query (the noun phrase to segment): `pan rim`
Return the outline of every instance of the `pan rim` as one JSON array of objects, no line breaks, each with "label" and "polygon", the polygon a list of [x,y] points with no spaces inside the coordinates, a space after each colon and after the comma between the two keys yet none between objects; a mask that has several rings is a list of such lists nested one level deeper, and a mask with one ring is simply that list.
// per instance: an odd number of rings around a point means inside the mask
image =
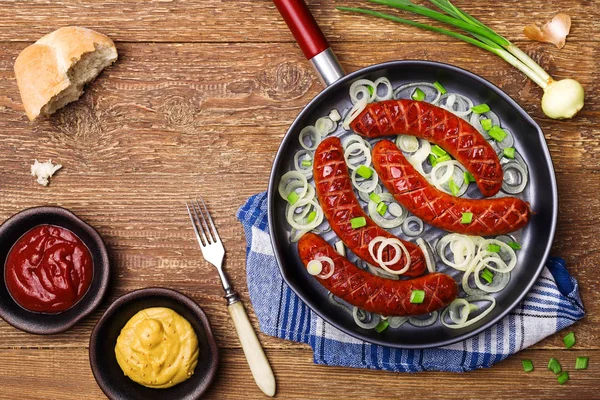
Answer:
[{"label": "pan rim", "polygon": [[[289,127],[281,142],[274,159],[269,179],[267,198],[267,208],[269,235],[272,248],[282,278],[290,288],[312,311],[329,324],[341,331],[357,339],[370,343],[400,349],[424,349],[442,347],[463,341],[475,336],[499,322],[509,314],[525,297],[538,279],[547,261],[555,237],[558,215],[558,191],[553,162],[542,130],[532,117],[514,100],[501,89],[488,80],[465,69],[442,62],[422,60],[395,60],[372,65],[350,73],[326,88],[313,98],[296,117]],[[275,180],[276,172],[282,160],[284,148],[291,139],[299,124],[310,111],[313,104],[330,95],[337,87],[364,75],[388,68],[396,68],[415,65],[432,67],[447,71],[454,74],[460,74],[479,82],[505,101],[535,128],[539,137],[542,151],[550,177],[553,210],[548,242],[535,272],[523,291],[503,310],[496,316],[475,329],[466,331],[454,337],[435,341],[425,344],[413,344],[391,343],[387,341],[375,339],[359,332],[348,329],[336,321],[326,317],[313,306],[315,302],[298,292],[288,278],[288,272],[283,266],[283,260],[272,233],[275,232],[273,217],[277,187]]]}]

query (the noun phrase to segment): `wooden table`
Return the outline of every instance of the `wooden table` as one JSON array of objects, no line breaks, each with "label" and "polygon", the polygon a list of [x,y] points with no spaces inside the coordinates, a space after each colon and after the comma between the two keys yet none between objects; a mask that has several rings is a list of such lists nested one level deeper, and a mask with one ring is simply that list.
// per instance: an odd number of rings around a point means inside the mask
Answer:
[{"label": "wooden table", "polygon": [[[113,299],[134,289],[157,285],[177,289],[194,298],[208,313],[220,348],[222,361],[218,376],[206,397],[217,399],[261,398],[252,379],[223,302],[221,288],[215,272],[202,260],[181,200],[187,196],[201,193],[212,207],[228,253],[227,270],[249,309],[244,266],[245,244],[243,230],[234,214],[248,196],[266,189],[270,167],[281,139],[295,116],[322,87],[269,0],[56,0],[3,0],[0,21],[0,217],[1,221],[24,208],[49,204],[67,207],[99,230],[108,245],[113,266],[113,278],[107,299],[98,310],[67,333],[46,337],[25,334],[0,321],[0,399],[95,399],[104,397],[93,378],[88,361],[88,339],[93,326]],[[598,120],[599,32],[600,5],[590,0],[491,2],[459,1],[460,5],[516,41],[555,77],[577,77],[587,89],[587,105],[575,120],[562,122],[547,119],[539,109],[541,90],[508,64],[471,46],[435,34],[391,23],[337,12],[333,7],[356,2],[312,0],[308,3],[348,72],[371,64],[396,59],[426,59],[452,63],[487,78],[519,102],[543,127],[555,166],[560,194],[559,226],[553,252],[567,259],[570,272],[578,279],[588,316],[573,328],[578,340],[575,350],[565,351],[560,333],[489,369],[465,374],[442,373],[401,374],[313,365],[310,347],[260,335],[277,377],[279,398],[317,399],[346,397],[391,398],[600,398],[600,327],[600,292],[598,238],[600,219],[600,143],[596,124]],[[22,108],[12,68],[17,53],[44,34],[68,24],[94,28],[115,39],[120,60],[89,86],[84,97],[49,119],[29,124]],[[524,24],[550,19],[557,10],[569,11],[575,24],[564,49],[526,41],[521,32]],[[553,355],[572,371],[575,357],[590,356],[589,370],[571,374],[571,382],[561,387],[544,366]],[[47,189],[37,184],[28,172],[33,159],[52,159],[64,165]],[[526,375],[521,368],[521,358],[533,359],[537,371]]]}]

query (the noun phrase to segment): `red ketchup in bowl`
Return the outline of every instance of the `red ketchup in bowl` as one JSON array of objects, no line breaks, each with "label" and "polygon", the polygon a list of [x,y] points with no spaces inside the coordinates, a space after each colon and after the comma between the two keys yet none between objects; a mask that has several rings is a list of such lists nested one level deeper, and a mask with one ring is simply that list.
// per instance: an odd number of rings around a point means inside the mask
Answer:
[{"label": "red ketchup in bowl", "polygon": [[67,229],[51,225],[40,225],[33,228],[23,235],[13,246],[9,252],[5,265],[5,280],[8,291],[16,302],[22,307],[31,311],[46,313],[60,313],[70,308],[80,300],[90,287],[93,274],[93,261],[89,249],[74,233]]}]

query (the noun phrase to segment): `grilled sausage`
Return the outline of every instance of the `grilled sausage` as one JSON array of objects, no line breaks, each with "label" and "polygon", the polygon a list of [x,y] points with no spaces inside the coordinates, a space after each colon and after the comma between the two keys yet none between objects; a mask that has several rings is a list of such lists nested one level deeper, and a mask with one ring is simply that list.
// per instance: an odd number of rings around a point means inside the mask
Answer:
[{"label": "grilled sausage", "polygon": [[[510,197],[487,199],[467,199],[452,196],[435,188],[414,168],[395,144],[387,140],[382,140],[375,145],[373,151],[373,164],[382,182],[398,202],[404,206],[412,213],[429,224],[449,231],[463,234],[487,236],[505,234],[520,229],[528,223],[531,215],[531,211],[528,203],[518,198]],[[463,213],[472,213],[472,221],[468,223],[462,223]]]},{"label": "grilled sausage", "polygon": [[[324,240],[318,235],[311,233],[306,233],[297,244],[301,260],[306,267],[311,260],[320,257],[328,257],[332,259],[334,266],[334,273],[327,279],[316,278],[321,284],[336,296],[361,309],[386,316],[406,316],[426,314],[446,306],[456,298],[458,293],[458,286],[452,277],[439,273],[433,273],[420,277],[407,280],[391,280],[372,275],[354,265],[346,258],[340,255]],[[412,290],[421,290],[425,292],[424,302],[420,303],[411,303],[410,299]]]},{"label": "grilled sausage", "polygon": [[444,109],[425,102],[410,100],[390,100],[381,102],[369,104],[364,111],[357,116],[350,125],[355,132],[366,137],[373,138],[398,134],[406,134],[413,135],[437,144],[449,153],[458,161],[473,175],[482,194],[487,197],[495,195],[501,188],[503,180],[503,172],[497,154],[491,146],[477,130],[461,118]]},{"label": "grilled sausage", "polygon": [[[369,252],[369,243],[376,237],[397,238],[373,222],[361,207],[359,202],[355,195],[344,156],[343,148],[339,138],[331,137],[322,141],[315,152],[313,170],[317,196],[332,229],[350,250],[359,257],[374,266],[379,266]],[[410,268],[402,275],[412,277],[422,275],[426,268],[424,257],[421,249],[413,243],[402,241],[410,256],[411,260]],[[404,252],[398,262],[387,267],[392,270],[398,271],[404,268],[407,260]],[[395,251],[390,245],[384,249],[383,258],[384,263],[390,260],[395,256]],[[357,229],[351,227],[351,219],[365,217],[366,225]]]}]

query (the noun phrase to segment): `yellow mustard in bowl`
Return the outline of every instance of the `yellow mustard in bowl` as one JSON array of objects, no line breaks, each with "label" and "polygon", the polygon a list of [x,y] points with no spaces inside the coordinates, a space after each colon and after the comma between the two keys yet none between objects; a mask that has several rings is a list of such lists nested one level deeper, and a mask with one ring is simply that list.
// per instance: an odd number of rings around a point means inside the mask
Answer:
[{"label": "yellow mustard in bowl", "polygon": [[169,388],[184,381],[192,376],[198,362],[199,350],[197,336],[189,322],[179,314],[168,308],[157,307],[141,310],[130,319],[121,331],[116,343],[115,350],[117,362],[127,377],[140,384],[152,388]]}]

